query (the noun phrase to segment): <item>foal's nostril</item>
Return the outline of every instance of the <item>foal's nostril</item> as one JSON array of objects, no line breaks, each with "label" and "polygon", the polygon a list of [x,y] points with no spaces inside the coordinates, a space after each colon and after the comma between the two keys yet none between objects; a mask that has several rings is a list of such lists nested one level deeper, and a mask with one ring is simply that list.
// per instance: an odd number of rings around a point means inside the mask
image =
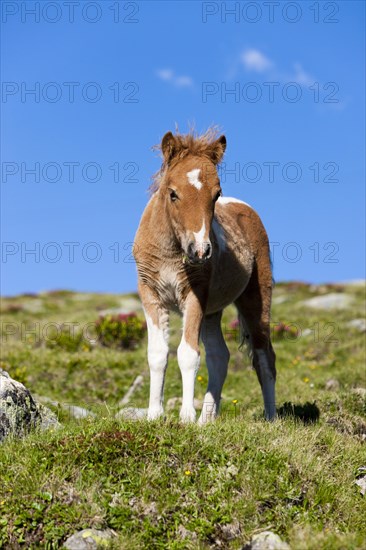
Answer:
[{"label": "foal's nostril", "polygon": [[204,244],[203,255],[203,259],[209,259],[211,256],[212,252],[212,248],[211,243],[207,242]]},{"label": "foal's nostril", "polygon": [[187,252],[188,256],[191,260],[194,259],[197,254],[197,251],[196,251],[194,242],[190,242],[187,248]]}]

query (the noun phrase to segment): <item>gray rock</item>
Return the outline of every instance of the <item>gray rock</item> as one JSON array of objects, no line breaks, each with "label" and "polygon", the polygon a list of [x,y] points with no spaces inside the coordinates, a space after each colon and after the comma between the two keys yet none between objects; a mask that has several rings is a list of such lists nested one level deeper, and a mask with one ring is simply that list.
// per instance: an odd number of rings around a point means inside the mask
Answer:
[{"label": "gray rock", "polygon": [[275,305],[279,305],[288,301],[288,296],[284,295],[278,295],[280,296],[275,296],[272,301],[273,304]]},{"label": "gray rock", "polygon": [[359,487],[361,495],[363,495],[363,497],[366,493],[366,476],[364,476],[353,482]]},{"label": "gray rock", "polygon": [[361,332],[366,332],[366,319],[362,318],[357,318],[359,319],[354,319],[348,322],[347,325],[348,327],[353,328]]},{"label": "gray rock", "polygon": [[243,550],[290,550],[289,545],[280,539],[278,535],[270,531],[265,531],[253,536],[251,542],[245,546]]},{"label": "gray rock", "polygon": [[38,402],[36,402],[37,409],[40,415],[40,421],[37,427],[42,430],[55,429],[61,427],[61,425],[58,420],[54,412],[49,409],[42,404]]},{"label": "gray rock", "polygon": [[64,410],[68,412],[70,416],[76,419],[81,419],[89,417],[96,417],[96,414],[89,410],[78,406],[74,405],[61,404],[61,406]]},{"label": "gray rock", "polygon": [[229,524],[222,525],[221,530],[225,540],[230,541],[240,536],[240,526],[239,522],[235,520],[235,521]]},{"label": "gray rock", "polygon": [[325,389],[329,391],[338,391],[340,388],[340,384],[338,380],[334,379],[330,379],[326,381],[325,385]]},{"label": "gray rock", "polygon": [[82,407],[76,405],[72,405],[65,403],[61,403],[54,400],[46,396],[42,396],[34,395],[34,399],[38,402],[49,404],[57,408],[61,408],[65,411],[68,412],[69,416],[76,419],[80,419],[88,417],[96,417],[96,414],[89,410]]},{"label": "gray rock", "polygon": [[322,309],[326,310],[337,309],[345,309],[351,305],[352,301],[352,297],[346,294],[338,293],[330,293],[322,296],[317,296],[306,300],[300,303],[305,306],[316,309]]},{"label": "gray rock", "polygon": [[119,411],[115,414],[116,419],[138,420],[139,420],[148,418],[147,417],[148,409],[140,408],[135,408],[131,407],[127,408],[124,408]]},{"label": "gray rock", "polygon": [[196,541],[197,539],[197,534],[187,529],[182,525],[179,525],[177,532],[180,538],[185,539],[189,539],[193,541]]},{"label": "gray rock", "polygon": [[4,371],[0,369],[0,442],[6,437],[11,434],[17,437],[21,437],[36,428],[45,429],[58,426],[59,424],[56,417],[53,412],[35,401],[30,392],[26,389],[24,385],[14,380]]},{"label": "gray rock", "polygon": [[354,388],[350,391],[353,391],[351,392],[359,396],[364,399],[366,399],[366,388],[360,387],[356,387],[358,388]]},{"label": "gray rock", "polygon": [[110,530],[97,530],[92,528],[90,529],[85,529],[81,531],[74,534],[68,538],[64,544],[63,548],[70,550],[96,550],[99,548],[108,548],[110,540],[114,535],[114,532]]},{"label": "gray rock", "polygon": [[22,306],[24,310],[30,313],[38,313],[44,311],[44,304],[42,299],[36,298],[29,301],[24,302],[23,301]]}]

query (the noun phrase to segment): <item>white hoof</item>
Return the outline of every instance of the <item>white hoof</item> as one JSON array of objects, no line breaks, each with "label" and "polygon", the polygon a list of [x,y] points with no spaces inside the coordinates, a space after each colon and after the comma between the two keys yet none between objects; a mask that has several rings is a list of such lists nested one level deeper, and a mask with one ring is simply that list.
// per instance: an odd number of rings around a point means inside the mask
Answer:
[{"label": "white hoof", "polygon": [[216,419],[217,415],[217,409],[215,403],[210,402],[212,401],[206,401],[208,402],[203,402],[202,409],[200,417],[198,421],[199,424],[202,425],[212,422]]},{"label": "white hoof", "polygon": [[147,418],[149,420],[155,420],[162,417],[164,413],[164,411],[162,407],[158,407],[160,408],[150,408],[148,409]]},{"label": "white hoof", "polygon": [[180,412],[180,418],[181,422],[186,423],[188,423],[195,422],[196,418],[196,412],[194,408],[183,408],[183,406]]}]

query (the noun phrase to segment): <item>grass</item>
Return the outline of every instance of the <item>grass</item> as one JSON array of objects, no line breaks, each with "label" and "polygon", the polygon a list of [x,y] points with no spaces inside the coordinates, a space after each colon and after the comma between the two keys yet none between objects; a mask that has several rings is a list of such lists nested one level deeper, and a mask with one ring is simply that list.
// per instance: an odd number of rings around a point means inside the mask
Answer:
[{"label": "grass", "polygon": [[[55,407],[63,426],[57,430],[31,434],[21,440],[9,439],[0,446],[1,481],[0,488],[0,548],[60,548],[68,536],[84,528],[112,529],[115,533],[110,548],[241,548],[256,533],[268,529],[277,533],[294,549],[362,549],[365,541],[365,499],[354,482],[361,474],[359,468],[365,466],[365,397],[360,388],[365,388],[365,340],[363,334],[346,326],[350,320],[364,316],[364,293],[357,287],[313,287],[295,284],[278,284],[274,293],[273,322],[294,323],[300,332],[296,339],[283,337],[275,340],[278,373],[277,396],[280,418],[272,424],[262,421],[262,402],[258,383],[246,356],[239,352],[229,324],[236,317],[233,307],[224,311],[223,326],[231,352],[229,374],[223,391],[222,414],[216,423],[202,428],[178,423],[178,408],[168,412],[166,420],[150,423],[114,419],[118,403],[138,374],[144,375],[144,383],[137,389],[129,406],[146,407],[148,395],[148,372],[146,362],[146,340],[137,349],[124,351],[79,343],[76,350],[71,346],[50,347],[47,335],[53,324],[72,323],[79,328],[95,322],[101,309],[119,307],[122,296],[79,294],[64,291],[2,299],[2,367],[36,394],[63,403],[83,406],[97,413],[96,418],[73,419],[62,409]],[[353,297],[353,307],[335,312],[321,312],[305,308],[301,300],[327,292],[346,292]],[[180,336],[180,320],[172,317],[171,351],[166,383],[166,400],[181,395],[181,382],[175,354]],[[195,396],[202,400],[207,379],[203,354]],[[326,381],[334,378],[340,386],[335,391],[326,389]]]}]

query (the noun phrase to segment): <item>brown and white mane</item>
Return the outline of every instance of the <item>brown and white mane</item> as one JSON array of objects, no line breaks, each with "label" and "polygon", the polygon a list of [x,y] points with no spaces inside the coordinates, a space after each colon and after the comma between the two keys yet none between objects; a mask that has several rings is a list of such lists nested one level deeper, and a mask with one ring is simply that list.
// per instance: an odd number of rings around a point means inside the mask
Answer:
[{"label": "brown and white mane", "polygon": [[272,277],[267,234],[257,213],[248,205],[238,199],[223,197],[217,170],[226,149],[226,136],[218,137],[212,128],[201,136],[166,133],[161,144],[163,163],[161,169],[155,177],[152,188],[153,194],[144,212],[135,238],[134,251],[138,272],[139,292],[144,308],[148,330],[148,361],[150,369],[150,395],[148,418],[155,419],[163,414],[163,392],[165,372],[167,367],[169,310],[177,310],[183,315],[183,333],[177,355],[183,383],[183,399],[180,417],[182,421],[194,421],[196,414],[194,407],[194,385],[200,357],[199,342],[201,337],[205,347],[209,381],[199,422],[204,424],[218,415],[222,387],[226,377],[229,359],[229,353],[221,331],[222,309],[235,302],[244,336],[251,348],[253,363],[262,389],[266,419],[273,419],[275,415],[275,357],[270,338],[270,312],[272,288]]}]

